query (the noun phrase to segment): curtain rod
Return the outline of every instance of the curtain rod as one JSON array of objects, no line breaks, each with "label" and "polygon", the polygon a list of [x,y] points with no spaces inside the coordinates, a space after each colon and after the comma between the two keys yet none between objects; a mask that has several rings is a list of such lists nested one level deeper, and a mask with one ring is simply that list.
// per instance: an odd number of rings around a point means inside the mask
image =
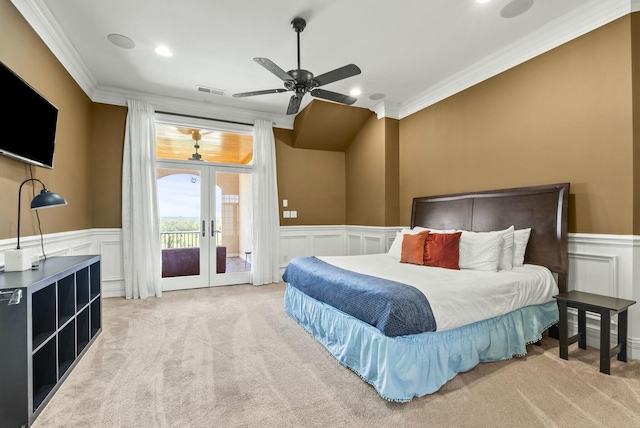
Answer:
[{"label": "curtain rod", "polygon": [[161,111],[156,111],[156,113],[169,115],[178,116],[197,119],[211,120],[226,123],[241,125],[254,126],[254,124],[250,123],[241,122],[228,120],[218,119],[206,117],[192,115],[175,113],[171,112]]}]

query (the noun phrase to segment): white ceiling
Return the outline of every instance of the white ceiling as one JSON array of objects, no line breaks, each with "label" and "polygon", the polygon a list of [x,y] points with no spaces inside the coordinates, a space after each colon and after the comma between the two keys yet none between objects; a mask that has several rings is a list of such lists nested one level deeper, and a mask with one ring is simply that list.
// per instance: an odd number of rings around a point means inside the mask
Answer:
[{"label": "white ceiling", "polygon": [[[289,23],[297,15],[307,20],[307,27],[301,35],[301,67],[318,75],[350,63],[358,64],[363,74],[327,85],[323,89],[345,93],[356,87],[363,90],[355,106],[373,109],[383,115],[400,118],[608,22],[632,10],[631,0],[536,0],[528,11],[516,18],[502,19],[499,11],[512,0],[494,0],[481,4],[473,0],[323,0],[172,0],[11,0],[94,101],[119,103],[130,97],[155,99],[157,103],[202,106],[222,116],[233,116],[232,112],[252,111],[254,115],[283,119],[291,92],[238,99],[231,97],[233,93],[283,87],[280,80],[252,60],[255,56],[269,58],[286,71],[296,68],[296,35]],[[132,38],[136,45],[132,50],[116,47],[106,39],[113,32]],[[198,85],[226,90],[223,96],[204,94],[195,90]],[[159,44],[167,45],[175,54],[171,57],[159,57],[153,50]],[[385,94],[384,103],[369,98],[372,94]],[[303,106],[312,99],[306,94]]]}]

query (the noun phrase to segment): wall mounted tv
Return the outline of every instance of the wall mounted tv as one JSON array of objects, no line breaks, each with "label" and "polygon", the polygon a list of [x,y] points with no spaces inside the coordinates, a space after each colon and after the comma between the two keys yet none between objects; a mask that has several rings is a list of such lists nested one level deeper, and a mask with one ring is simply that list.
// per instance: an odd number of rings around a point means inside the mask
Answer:
[{"label": "wall mounted tv", "polygon": [[0,61],[0,98],[5,108],[0,115],[0,154],[12,157],[28,163],[52,169],[53,165],[58,109],[5,65]]}]

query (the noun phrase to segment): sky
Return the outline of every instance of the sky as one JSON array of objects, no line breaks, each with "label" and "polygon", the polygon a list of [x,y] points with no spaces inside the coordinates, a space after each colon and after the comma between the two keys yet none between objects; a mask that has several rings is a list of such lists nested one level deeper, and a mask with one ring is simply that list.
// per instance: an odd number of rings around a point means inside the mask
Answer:
[{"label": "sky", "polygon": [[[200,199],[201,183],[200,177],[192,174],[173,174],[161,178],[157,181],[158,191],[159,217],[183,217],[200,218],[200,211],[201,203]],[[217,217],[220,217],[221,208],[219,202],[216,206]],[[221,193],[218,187],[216,193]]]}]

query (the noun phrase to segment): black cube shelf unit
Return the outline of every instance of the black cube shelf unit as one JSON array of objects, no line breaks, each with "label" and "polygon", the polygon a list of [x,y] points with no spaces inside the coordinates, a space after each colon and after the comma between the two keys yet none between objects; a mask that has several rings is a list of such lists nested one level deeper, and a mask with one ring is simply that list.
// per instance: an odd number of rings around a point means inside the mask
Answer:
[{"label": "black cube shelf unit", "polygon": [[6,300],[0,302],[0,428],[13,428],[30,426],[65,379],[99,334],[102,329],[100,255],[84,256],[52,257],[40,262],[38,269],[21,272],[0,272],[0,292],[8,293],[19,288],[22,292],[22,298],[18,304],[9,305]]}]

